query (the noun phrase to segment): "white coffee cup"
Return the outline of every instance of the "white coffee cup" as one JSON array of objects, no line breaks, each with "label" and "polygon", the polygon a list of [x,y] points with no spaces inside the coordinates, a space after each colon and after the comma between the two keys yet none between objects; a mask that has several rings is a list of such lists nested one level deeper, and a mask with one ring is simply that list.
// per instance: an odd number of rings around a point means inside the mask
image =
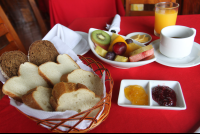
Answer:
[{"label": "white coffee cup", "polygon": [[183,58],[189,55],[191,52],[193,46],[195,35],[196,37],[196,31],[194,28],[190,28],[185,26],[175,25],[171,26],[169,26],[162,29],[161,31],[160,40],[160,44],[159,48],[161,53],[166,56],[170,58]]}]

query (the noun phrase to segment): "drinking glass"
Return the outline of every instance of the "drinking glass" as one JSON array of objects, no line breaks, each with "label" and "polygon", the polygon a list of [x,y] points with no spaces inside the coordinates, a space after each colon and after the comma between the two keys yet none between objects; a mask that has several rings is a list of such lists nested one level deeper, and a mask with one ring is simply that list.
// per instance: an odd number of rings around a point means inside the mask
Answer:
[{"label": "drinking glass", "polygon": [[155,20],[154,33],[155,35],[160,37],[160,33],[163,28],[167,26],[175,25],[176,23],[176,22],[178,11],[179,4],[178,3],[168,2],[162,2],[155,4]]}]

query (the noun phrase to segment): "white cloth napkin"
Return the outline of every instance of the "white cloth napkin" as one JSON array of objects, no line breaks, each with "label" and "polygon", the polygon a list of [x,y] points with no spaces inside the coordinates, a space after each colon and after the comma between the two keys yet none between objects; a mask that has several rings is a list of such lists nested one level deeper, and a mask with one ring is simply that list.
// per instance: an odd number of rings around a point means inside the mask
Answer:
[{"label": "white cloth napkin", "polygon": [[116,14],[113,20],[111,25],[107,24],[106,29],[109,30],[110,33],[112,30],[116,31],[117,35],[120,30],[120,28],[121,18],[119,14]]},{"label": "white cloth napkin", "polygon": [[200,127],[194,132],[195,133],[200,133]]},{"label": "white cloth napkin", "polygon": [[7,79],[3,76],[1,70],[0,71],[0,81],[4,84],[5,83]]},{"label": "white cloth napkin", "polygon": [[[82,36],[81,35],[66,27],[60,24],[56,24],[47,34],[43,39],[44,40],[49,40],[49,41],[53,40],[54,37],[58,38],[66,44],[67,45],[65,45],[67,49],[68,48],[72,49],[79,43],[82,38]],[[63,50],[65,47],[63,46],[62,46]],[[56,48],[58,49],[60,47]],[[58,46],[60,45],[56,45]]]}]

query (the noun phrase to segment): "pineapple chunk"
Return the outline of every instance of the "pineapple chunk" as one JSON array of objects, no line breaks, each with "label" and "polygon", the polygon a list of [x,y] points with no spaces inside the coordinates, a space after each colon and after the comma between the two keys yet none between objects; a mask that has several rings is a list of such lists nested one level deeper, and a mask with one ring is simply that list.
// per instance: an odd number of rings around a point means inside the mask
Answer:
[{"label": "pineapple chunk", "polygon": [[143,46],[138,45],[134,43],[129,43],[131,44],[128,44],[131,50],[131,52],[138,49],[142,47]]},{"label": "pineapple chunk", "polygon": [[128,62],[128,57],[120,56],[121,55],[116,55],[114,62],[115,61],[124,62]]},{"label": "pineapple chunk", "polygon": [[101,56],[105,58],[106,55],[108,51],[107,51],[99,46],[97,45],[95,49],[96,53]]}]

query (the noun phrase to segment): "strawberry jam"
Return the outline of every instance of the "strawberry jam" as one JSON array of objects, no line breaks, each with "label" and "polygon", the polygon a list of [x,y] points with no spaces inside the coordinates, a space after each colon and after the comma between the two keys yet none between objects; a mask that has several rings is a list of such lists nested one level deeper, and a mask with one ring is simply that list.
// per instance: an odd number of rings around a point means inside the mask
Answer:
[{"label": "strawberry jam", "polygon": [[173,89],[172,89],[167,86],[157,86],[152,89],[152,94],[153,100],[157,102],[160,106],[176,106],[176,100],[177,102],[176,95],[176,94]]}]

